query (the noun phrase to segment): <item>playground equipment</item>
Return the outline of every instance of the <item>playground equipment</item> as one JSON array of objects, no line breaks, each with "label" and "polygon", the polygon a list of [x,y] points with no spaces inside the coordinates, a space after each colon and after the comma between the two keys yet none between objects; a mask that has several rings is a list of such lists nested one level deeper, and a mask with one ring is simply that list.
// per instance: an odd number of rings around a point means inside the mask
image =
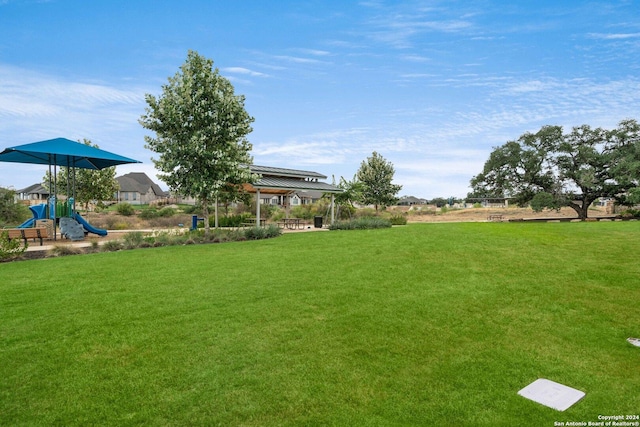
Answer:
[{"label": "playground equipment", "polygon": [[[74,177],[76,168],[98,170],[123,164],[140,163],[139,161],[96,148],[89,145],[75,142],[65,138],[57,138],[49,140],[41,141],[7,148],[0,153],[0,161],[5,162],[36,164],[48,165],[50,179],[49,183],[53,193],[47,204],[46,218],[52,220],[54,240],[56,237],[55,229],[60,218],[68,218],[73,221],[64,220],[65,225],[77,231],[69,231],[75,236],[79,234],[73,222],[82,224],[83,229],[100,235],[106,235],[107,231],[92,227],[75,212],[73,198],[71,197],[59,207],[57,199],[57,166],[65,167],[73,172],[67,176],[67,194],[75,196],[75,181],[69,177]],[[36,215],[41,215],[41,211],[31,211]],[[28,226],[26,222],[21,226]]]},{"label": "playground equipment", "polygon": [[[28,207],[32,211],[33,217],[18,226],[18,228],[28,228],[33,227],[41,223],[40,225],[54,224],[55,223],[59,224],[61,235],[66,237],[71,240],[83,240],[87,233],[92,233],[101,236],[107,236],[107,230],[97,228],[93,226],[83,218],[80,214],[75,211],[75,202],[73,197],[63,201],[57,200],[55,196],[51,196],[47,204],[42,204]],[[53,227],[51,226],[51,234],[53,234]]]}]

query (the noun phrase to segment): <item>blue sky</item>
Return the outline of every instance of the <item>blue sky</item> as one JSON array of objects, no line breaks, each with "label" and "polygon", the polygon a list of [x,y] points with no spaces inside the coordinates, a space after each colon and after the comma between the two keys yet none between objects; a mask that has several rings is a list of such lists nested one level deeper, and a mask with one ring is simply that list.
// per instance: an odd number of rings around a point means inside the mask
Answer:
[{"label": "blue sky", "polygon": [[[480,172],[493,147],[547,124],[569,127],[584,124],[613,128],[624,118],[640,119],[640,0],[557,1],[445,1],[323,0],[295,1],[117,0],[0,0],[0,148],[52,138],[89,139],[104,149],[143,161],[142,165],[118,167],[118,174],[143,170],[156,180],[150,151],[144,148],[143,136],[149,133],[137,123],[145,108],[144,93],[161,94],[161,85],[179,70],[190,48],[213,60],[222,73],[246,99],[245,108],[255,119],[250,136],[255,164],[317,171],[330,177],[352,179],[363,160],[376,150],[395,166],[395,182],[404,186],[400,194],[429,198],[467,195],[470,177]],[[0,186],[19,189],[39,181],[44,174],[43,166],[0,163]]]}]

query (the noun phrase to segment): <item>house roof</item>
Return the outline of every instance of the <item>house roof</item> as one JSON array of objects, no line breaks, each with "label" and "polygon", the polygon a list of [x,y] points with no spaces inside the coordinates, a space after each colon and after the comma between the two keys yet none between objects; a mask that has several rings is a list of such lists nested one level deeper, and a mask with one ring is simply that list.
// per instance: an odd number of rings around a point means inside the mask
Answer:
[{"label": "house roof", "polygon": [[49,194],[49,190],[44,187],[41,183],[37,183],[23,189],[17,190],[16,193],[21,194]]},{"label": "house roof", "polygon": [[144,173],[138,172],[132,172],[115,178],[118,182],[120,186],[120,191],[131,192],[137,192],[141,194],[146,194],[150,188],[156,196],[164,196],[166,193]]}]

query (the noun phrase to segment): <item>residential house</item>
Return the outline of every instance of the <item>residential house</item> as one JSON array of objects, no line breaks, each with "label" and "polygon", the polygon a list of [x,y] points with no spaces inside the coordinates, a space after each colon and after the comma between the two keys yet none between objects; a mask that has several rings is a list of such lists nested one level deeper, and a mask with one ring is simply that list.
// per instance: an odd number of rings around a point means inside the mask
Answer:
[{"label": "residential house", "polygon": [[427,204],[427,199],[422,199],[412,196],[403,196],[403,198],[402,196],[396,205],[403,206],[423,205]]},{"label": "residential house", "polygon": [[143,204],[148,204],[168,198],[168,193],[164,191],[144,173],[139,173],[133,172],[114,178],[118,181],[120,188],[115,199],[119,202],[125,202],[136,205]]},{"label": "residential house", "polygon": [[36,205],[46,203],[49,196],[49,192],[41,183],[37,183],[23,189],[17,190],[16,193],[18,200],[27,205]]}]

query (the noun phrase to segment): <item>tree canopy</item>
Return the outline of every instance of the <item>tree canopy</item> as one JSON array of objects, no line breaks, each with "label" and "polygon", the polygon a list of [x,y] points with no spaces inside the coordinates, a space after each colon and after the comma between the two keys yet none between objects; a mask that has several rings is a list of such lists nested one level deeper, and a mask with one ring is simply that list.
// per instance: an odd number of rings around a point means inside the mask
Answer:
[{"label": "tree canopy", "polygon": [[29,217],[28,208],[16,202],[15,198],[16,194],[14,190],[6,188],[0,187],[0,227],[17,224]]},{"label": "tree canopy", "polygon": [[[70,197],[74,196],[73,190],[75,186],[75,202],[82,205],[87,209],[90,202],[97,201],[113,200],[115,194],[119,188],[119,184],[115,178],[116,170],[116,166],[97,170],[78,168],[74,168],[60,167],[57,174],[56,180],[58,184],[56,190],[58,194],[64,194]],[[43,186],[51,191],[53,190],[49,186],[50,179],[49,172],[46,172],[43,181]],[[82,142],[86,145],[99,148],[98,144],[94,144],[89,140],[85,138]]]},{"label": "tree canopy", "polygon": [[397,185],[392,183],[395,171],[392,163],[388,161],[378,153],[374,151],[370,157],[363,161],[356,175],[357,179],[360,183],[359,189],[360,199],[361,202],[368,205],[373,204],[377,212],[379,206],[385,207],[394,204],[398,201],[397,194],[402,189],[402,185]]},{"label": "tree canopy", "polygon": [[634,119],[622,120],[616,129],[608,130],[584,125],[573,127],[571,132],[563,133],[562,126],[543,126],[537,133],[525,133],[515,140],[494,149],[484,166],[483,171],[471,179],[472,194],[484,197],[510,197],[521,207],[530,204],[534,210],[557,209],[567,206],[575,210],[581,219],[587,218],[589,206],[600,197],[614,198],[623,205],[633,202],[638,195],[640,164],[640,127]]},{"label": "tree canopy", "polygon": [[244,109],[244,96],[235,95],[233,85],[220,74],[217,68],[213,69],[213,60],[207,59],[193,51],[189,51],[186,61],[175,75],[169,78],[168,84],[162,86],[162,95],[158,98],[148,93],[145,98],[148,105],[146,112],[140,119],[141,126],[156,133],[155,137],[145,136],[146,147],[160,155],[152,161],[161,173],[159,177],[175,192],[196,198],[202,204],[205,227],[208,233],[208,205],[224,193],[228,195],[239,188],[241,184],[254,181],[248,167],[252,161],[250,151],[252,147],[246,137],[252,131],[251,124],[254,120]]},{"label": "tree canopy", "polygon": [[[351,181],[347,181],[344,177],[340,177],[340,181],[336,186],[343,191],[334,195],[334,201],[337,206],[337,214],[340,219],[344,215],[350,218],[356,209],[354,203],[361,199],[361,184],[355,175]],[[333,184],[336,185],[334,176],[334,180]]]}]

